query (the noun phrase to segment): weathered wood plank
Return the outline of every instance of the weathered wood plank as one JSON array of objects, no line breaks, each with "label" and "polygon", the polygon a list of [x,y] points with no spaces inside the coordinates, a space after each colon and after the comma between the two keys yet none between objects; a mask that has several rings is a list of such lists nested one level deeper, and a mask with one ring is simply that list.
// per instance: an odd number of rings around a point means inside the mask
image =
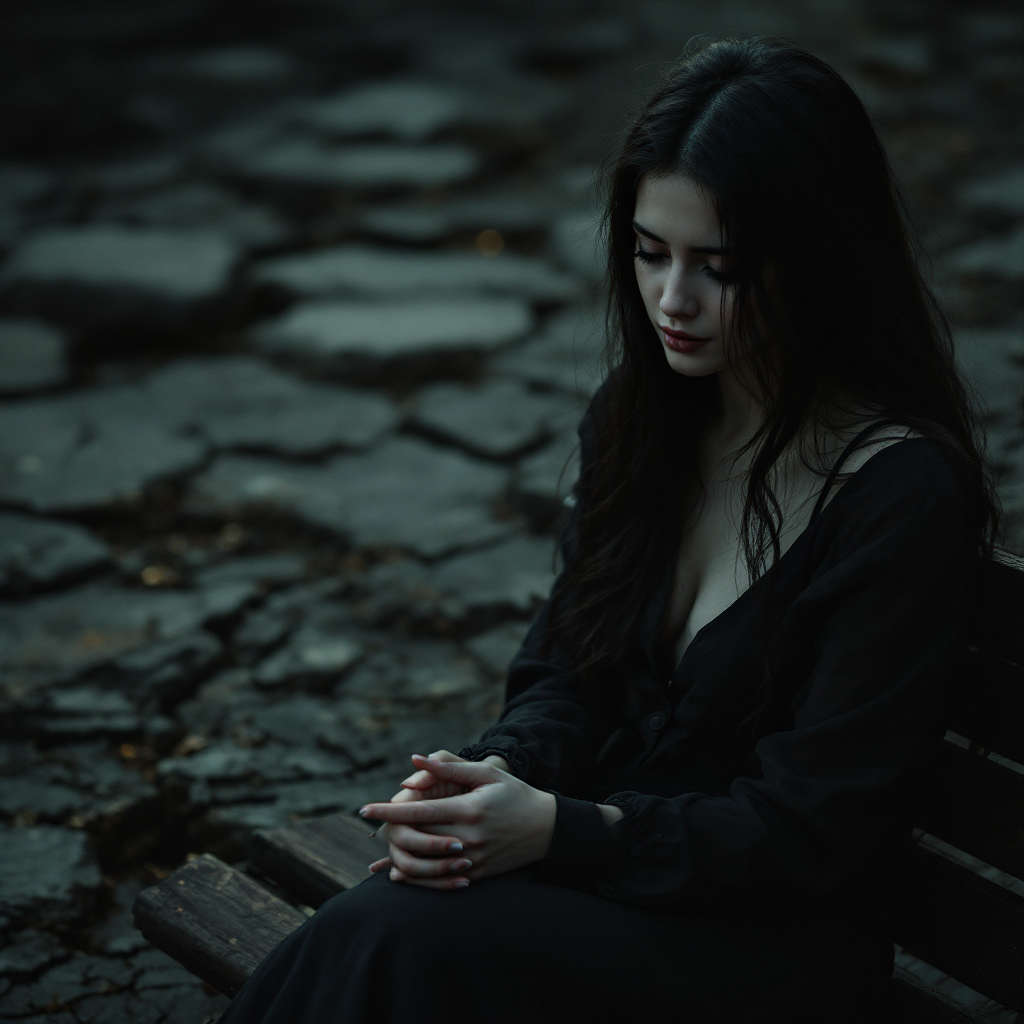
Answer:
[{"label": "weathered wood plank", "polygon": [[207,853],[180,867],[166,879],[141,893],[132,906],[136,925],[146,939],[181,963],[184,967],[226,995],[233,997],[262,960],[286,937],[307,919],[301,912],[266,891],[253,880]]},{"label": "weathered wood plank", "polygon": [[926,787],[923,801],[916,816],[915,826],[1018,878],[1024,878],[1024,774],[944,740],[934,745],[922,764]]},{"label": "weathered wood plank", "polygon": [[945,724],[946,728],[1014,761],[1024,764],[1024,668],[977,651],[966,651],[952,677]]},{"label": "weathered wood plank", "polygon": [[1024,898],[917,844],[902,873],[904,889],[893,938],[914,955],[978,991],[1015,1010],[1024,1010]]},{"label": "weathered wood plank", "polygon": [[894,1024],[993,1024],[988,1016],[957,1003],[947,996],[930,988],[914,975],[897,965],[894,970],[889,1009],[889,1020]]},{"label": "weathered wood plank", "polygon": [[309,906],[316,908],[332,896],[357,884],[369,876],[368,864],[387,853],[387,847],[381,838],[368,838],[373,825],[346,815],[339,814],[308,820],[289,827],[255,831],[250,839],[247,851],[247,862],[256,870],[272,879]]}]

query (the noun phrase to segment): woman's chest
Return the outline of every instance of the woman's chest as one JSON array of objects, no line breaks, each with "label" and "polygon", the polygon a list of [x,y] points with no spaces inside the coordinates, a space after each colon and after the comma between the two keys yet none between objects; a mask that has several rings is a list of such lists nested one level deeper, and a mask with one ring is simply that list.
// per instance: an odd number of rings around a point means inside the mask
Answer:
[{"label": "woman's chest", "polygon": [[[743,534],[745,488],[738,479],[711,479],[698,503],[684,524],[665,624],[664,639],[672,640],[675,663],[679,661],[697,633],[737,601],[749,586],[749,572]],[[779,537],[780,555],[785,553],[808,524],[814,497],[821,479],[810,472],[791,471],[780,479],[776,492],[782,513],[781,533]],[[772,551],[768,549],[768,565],[772,563]]]}]

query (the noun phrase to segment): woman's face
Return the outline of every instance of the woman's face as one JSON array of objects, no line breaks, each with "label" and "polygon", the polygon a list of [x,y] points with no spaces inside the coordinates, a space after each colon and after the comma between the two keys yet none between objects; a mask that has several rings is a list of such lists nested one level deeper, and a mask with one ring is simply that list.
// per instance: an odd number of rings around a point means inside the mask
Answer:
[{"label": "woman's face", "polygon": [[726,367],[723,326],[729,322],[734,288],[727,282],[728,256],[715,207],[692,180],[678,173],[662,177],[645,176],[640,182],[634,215],[636,276],[645,307],[672,370],[688,376],[705,376]]}]

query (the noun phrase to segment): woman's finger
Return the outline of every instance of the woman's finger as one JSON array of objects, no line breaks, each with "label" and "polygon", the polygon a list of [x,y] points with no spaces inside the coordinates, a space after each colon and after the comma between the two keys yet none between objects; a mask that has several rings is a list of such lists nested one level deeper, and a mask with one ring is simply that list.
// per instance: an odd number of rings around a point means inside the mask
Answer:
[{"label": "woman's finger", "polygon": [[389,826],[388,841],[412,854],[438,857],[447,855],[452,856],[462,853],[464,849],[463,843],[456,838],[446,835],[432,835],[403,824]]},{"label": "woman's finger", "polygon": [[466,761],[454,762],[435,760],[418,755],[412,755],[413,764],[418,769],[425,770],[439,780],[472,788],[491,782],[497,781],[506,775],[492,765],[479,762],[470,762]]},{"label": "woman's finger", "polygon": [[400,847],[392,845],[390,848],[392,867],[407,877],[426,878],[448,877],[462,874],[472,868],[472,862],[464,857],[452,858],[425,858],[412,856]]},{"label": "woman's finger", "polygon": [[390,857],[384,857],[372,863],[368,866],[368,870],[372,873],[378,873],[392,866],[392,862]]},{"label": "woman's finger", "polygon": [[439,799],[444,797],[460,795],[466,791],[466,787],[451,783],[440,781],[428,773],[424,773],[429,780],[429,785],[424,788],[417,788],[405,787],[401,789],[391,798],[391,802],[399,803],[413,800],[432,799]]},{"label": "woman's finger", "polygon": [[429,772],[420,770],[416,772],[401,782],[401,786],[405,789],[414,789],[419,790],[428,789],[437,783],[437,779]]},{"label": "woman's finger", "polygon": [[466,796],[456,796],[435,800],[426,800],[390,803],[374,803],[366,805],[360,809],[359,814],[363,817],[386,822],[413,824],[439,824],[445,822],[454,822],[465,821],[474,816],[471,808],[466,806]]},{"label": "woman's finger", "polygon": [[[415,772],[401,783],[402,787],[414,789],[425,789],[435,784],[437,780],[428,772],[421,770]],[[464,759],[446,750],[438,750],[429,755],[429,759],[440,762],[448,762],[467,763]],[[423,755],[412,755],[417,758]]]}]

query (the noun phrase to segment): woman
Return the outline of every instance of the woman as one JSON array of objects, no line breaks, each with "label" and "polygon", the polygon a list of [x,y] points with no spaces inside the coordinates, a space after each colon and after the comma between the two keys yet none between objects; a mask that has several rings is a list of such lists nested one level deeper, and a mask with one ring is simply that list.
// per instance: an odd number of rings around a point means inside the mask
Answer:
[{"label": "woman", "polygon": [[908,833],[911,766],[937,728],[944,670],[959,642],[970,561],[989,546],[995,514],[946,327],[918,273],[898,192],[864,108],[841,78],[823,62],[787,42],[757,40],[704,45],[676,66],[633,124],[611,177],[608,225],[614,352],[609,377],[581,425],[582,470],[563,547],[565,567],[509,670],[506,709],[476,746],[421,759],[393,802],[363,808],[366,818],[388,822],[390,856],[372,866],[377,876],[329,902],[267,959],[223,1018],[224,1022],[501,1021],[871,1021],[881,1014],[892,966],[887,869]]}]

